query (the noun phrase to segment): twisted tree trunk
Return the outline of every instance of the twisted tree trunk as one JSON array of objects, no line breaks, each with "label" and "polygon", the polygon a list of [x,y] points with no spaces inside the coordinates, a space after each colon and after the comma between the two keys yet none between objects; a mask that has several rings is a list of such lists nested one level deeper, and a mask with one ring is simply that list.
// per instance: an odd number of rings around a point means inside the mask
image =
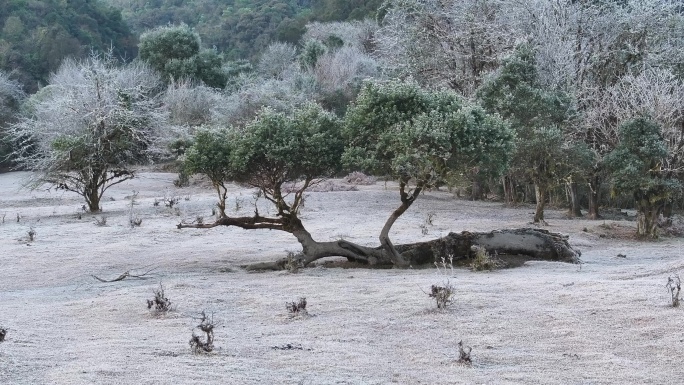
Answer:
[{"label": "twisted tree trunk", "polygon": [[[212,224],[179,224],[177,228],[209,228],[219,226],[235,226],[247,229],[271,229],[287,231],[294,235],[302,246],[302,259],[298,262],[305,266],[324,257],[345,257],[350,260],[365,263],[372,266],[395,266],[404,267],[403,263],[412,266],[428,265],[445,260],[451,260],[456,264],[469,262],[474,255],[473,246],[480,246],[507,265],[516,266],[528,260],[543,260],[573,263],[579,263],[581,254],[569,245],[567,236],[538,229],[529,228],[506,230],[498,230],[490,232],[473,232],[451,233],[444,237],[430,241],[410,244],[393,245],[393,249],[398,253],[404,262],[400,265],[396,265],[396,256],[391,254],[385,246],[371,247],[359,245],[345,240],[326,242],[316,242],[297,218],[289,218],[286,222],[279,218],[255,217],[230,218],[225,217]],[[286,257],[275,261],[251,264],[244,266],[247,270],[284,270],[290,261]]]}]

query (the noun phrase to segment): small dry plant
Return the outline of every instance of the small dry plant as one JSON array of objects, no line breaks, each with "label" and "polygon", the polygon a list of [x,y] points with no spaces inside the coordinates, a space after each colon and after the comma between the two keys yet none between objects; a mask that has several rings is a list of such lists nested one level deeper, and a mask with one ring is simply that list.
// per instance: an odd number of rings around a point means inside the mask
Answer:
[{"label": "small dry plant", "polygon": [[176,196],[171,196],[173,197],[164,197],[163,200],[165,207],[172,208],[174,208],[180,201],[180,197]]},{"label": "small dry plant", "polygon": [[300,268],[304,266],[302,266],[302,262],[301,260],[302,254],[298,253],[294,253],[290,251],[288,251],[287,257],[287,261],[284,266],[287,271],[294,274],[298,273]]},{"label": "small dry plant", "polygon": [[7,330],[5,328],[1,327],[0,328],[0,342],[2,342],[4,341],[7,334]]},{"label": "small dry plant", "polygon": [[433,221],[435,216],[435,212],[431,212],[427,214],[425,219],[424,220],[423,224],[420,225],[422,235],[426,235],[430,232],[430,227],[434,226]]},{"label": "small dry plant", "polygon": [[133,191],[133,195],[131,197],[129,208],[129,224],[131,228],[139,227],[140,226],[142,222],[142,218],[140,218],[134,210],[134,207],[137,196],[139,192],[137,191]]},{"label": "small dry plant", "polygon": [[95,224],[96,226],[103,227],[107,225],[107,218],[106,216],[102,216],[100,217],[96,217],[94,218]]},{"label": "small dry plant", "polygon": [[[431,285],[430,292],[426,294],[431,298],[434,298],[438,309],[444,309],[451,304],[453,295],[455,294],[455,289],[447,277],[445,282],[441,285]],[[453,276],[453,256],[449,255],[447,264],[447,259],[443,257],[441,259],[441,263],[435,262],[435,266],[442,276],[448,276],[448,271],[450,271]]]},{"label": "small dry plant", "polygon": [[295,301],[291,302],[286,302],[286,308],[290,316],[290,317],[305,316],[309,315],[307,309],[306,311],[307,302],[306,298],[302,297],[296,302]]},{"label": "small dry plant", "polygon": [[37,234],[36,230],[32,227],[31,226],[27,233],[29,243],[34,241]]},{"label": "small dry plant", "polygon": [[[193,329],[191,339],[189,343],[193,353],[200,354],[211,353],[214,349],[214,331],[215,325],[213,321],[213,316],[207,316],[205,312],[201,311],[199,319],[201,323]],[[195,331],[201,331],[204,335],[197,335]]]},{"label": "small dry plant", "polygon": [[480,246],[475,245],[470,248],[476,254],[471,264],[471,269],[475,271],[489,271],[494,270],[502,266],[501,265],[500,261],[495,257],[488,253],[486,249]]},{"label": "small dry plant", "polygon": [[472,348],[469,346],[464,346],[463,341],[458,342],[459,354],[459,358],[457,362],[463,364],[469,365],[472,364],[471,355]]},{"label": "small dry plant", "polygon": [[154,298],[150,300],[147,300],[147,306],[155,315],[168,313],[169,311],[173,310],[171,302],[165,295],[164,287],[160,281],[159,288],[153,291],[154,295]]},{"label": "small dry plant", "polygon": [[669,291],[671,295],[671,299],[672,307],[678,307],[680,304],[680,298],[679,298],[681,287],[681,283],[679,275],[673,275],[668,277],[668,281],[666,287]]}]

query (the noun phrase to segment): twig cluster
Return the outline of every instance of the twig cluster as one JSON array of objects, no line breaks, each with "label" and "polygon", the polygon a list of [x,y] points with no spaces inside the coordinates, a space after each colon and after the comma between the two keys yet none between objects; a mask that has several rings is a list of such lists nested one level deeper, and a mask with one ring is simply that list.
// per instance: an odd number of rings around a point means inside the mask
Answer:
[{"label": "twig cluster", "polygon": [[154,299],[148,300],[147,301],[148,310],[149,309],[158,314],[166,313],[172,310],[172,304],[170,300],[165,296],[164,287],[160,282],[159,289],[153,291],[154,295]]},{"label": "twig cluster", "polygon": [[[213,343],[214,339],[214,331],[215,325],[213,321],[213,314],[210,318],[203,310],[200,314],[200,324],[196,326],[193,330],[191,339],[189,343],[192,350],[195,354],[210,353],[213,351],[214,347]],[[200,331],[205,335],[196,335],[196,330]]]},{"label": "twig cluster", "polygon": [[471,356],[472,347],[468,346],[464,346],[463,341],[458,342],[459,354],[459,360],[456,362],[463,364],[468,364],[468,365],[472,363]]},{"label": "twig cluster", "polygon": [[308,311],[306,309],[307,303],[306,298],[302,297],[297,302],[293,301],[294,302],[286,302],[286,308],[291,316],[294,317],[300,315],[308,315]]},{"label": "twig cluster", "polygon": [[678,307],[680,304],[680,299],[679,297],[681,289],[681,283],[680,279],[678,275],[675,275],[668,277],[668,281],[666,287],[669,291],[671,295],[671,299],[672,307]]},{"label": "twig cluster", "polygon": [[452,298],[454,294],[454,287],[448,282],[442,286],[434,285],[431,286],[431,291],[428,296],[435,299],[436,303],[438,309],[445,309],[452,302]]}]

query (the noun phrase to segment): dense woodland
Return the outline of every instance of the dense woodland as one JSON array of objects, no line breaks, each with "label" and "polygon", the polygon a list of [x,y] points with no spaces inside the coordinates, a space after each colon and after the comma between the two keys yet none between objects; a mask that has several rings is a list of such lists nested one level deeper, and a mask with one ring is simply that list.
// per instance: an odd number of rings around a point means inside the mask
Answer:
[{"label": "dense woodland", "polygon": [[[93,212],[99,210],[99,198],[108,185],[133,177],[130,163],[175,159],[180,165],[179,186],[191,172],[205,174],[212,180],[220,200],[225,199],[223,183],[232,179],[257,187],[277,208],[277,218],[259,218],[267,225],[294,229],[301,198],[309,187],[321,179],[359,170],[393,178],[401,185],[401,215],[425,189],[446,186],[473,199],[497,198],[509,203],[537,203],[533,222],[544,223],[545,204],[568,205],[568,215],[598,218],[606,207],[630,207],[639,210],[639,235],[657,236],[657,226],[681,205],[684,157],[684,12],[681,1],[655,0],[550,1],[546,0],[390,0],[386,1],[230,0],[51,0],[45,1],[11,0],[0,5],[0,96],[2,100],[0,119],[5,138],[0,150],[22,168],[43,171],[41,181],[83,194]],[[299,181],[293,203],[282,187]],[[291,163],[295,153],[305,154],[305,167]],[[258,215],[241,224],[253,227]],[[236,224],[224,214],[224,223]],[[310,139],[300,137],[310,129]]]}]

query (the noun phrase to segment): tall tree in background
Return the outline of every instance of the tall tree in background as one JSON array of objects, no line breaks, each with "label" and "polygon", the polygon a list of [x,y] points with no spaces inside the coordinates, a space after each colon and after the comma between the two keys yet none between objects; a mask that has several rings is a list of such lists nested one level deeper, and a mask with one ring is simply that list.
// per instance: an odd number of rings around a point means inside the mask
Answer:
[{"label": "tall tree in background", "polygon": [[214,50],[201,48],[201,41],[198,34],[186,25],[159,27],[153,30],[143,33],[140,38],[139,53],[140,58],[150,64],[151,67],[160,72],[166,81],[181,80],[186,78],[202,82],[211,87],[222,88],[226,87],[227,76],[222,67],[222,57]]},{"label": "tall tree in background", "polygon": [[523,44],[517,48],[513,55],[504,60],[502,67],[479,89],[478,96],[487,111],[498,113],[510,122],[517,134],[516,151],[512,165],[512,178],[521,177],[534,184],[537,204],[533,222],[544,222],[544,209],[550,188],[560,179],[564,156],[563,152],[566,147],[563,129],[573,114],[571,101],[566,94],[548,91],[540,85],[535,65],[535,52],[529,45]]},{"label": "tall tree in background", "polygon": [[161,89],[159,78],[149,67],[141,63],[130,64],[124,67],[118,67],[111,57],[94,56],[84,61],[67,60],[51,78],[50,83],[36,100],[29,104],[28,115],[10,127],[9,133],[18,145],[14,152],[15,159],[21,167],[34,172],[32,185],[36,187],[44,183],[69,191],[76,192],[84,198],[88,208],[93,213],[101,210],[100,202],[103,194],[109,187],[135,177],[131,165],[147,161],[160,140],[158,128],[164,121],[157,95]]},{"label": "tall tree in background", "polygon": [[7,136],[5,131],[11,123],[15,121],[18,116],[20,105],[25,96],[21,85],[16,81],[10,79],[5,73],[0,70],[0,170],[9,166],[9,161],[8,156],[12,151],[13,145]]},{"label": "tall tree in background", "polygon": [[666,160],[668,151],[665,139],[662,134],[662,130],[657,123],[647,117],[639,117],[621,124],[619,132],[621,140],[618,146],[606,156],[606,163],[612,172],[611,177],[612,186],[616,191],[632,194],[636,204],[638,212],[637,234],[641,236],[657,238],[657,220],[671,196],[681,189],[681,181],[676,178],[676,170],[669,169]]},{"label": "tall tree in background", "polygon": [[122,19],[120,10],[107,5],[103,1],[80,0],[63,1],[59,0],[27,1],[6,0],[0,2],[0,69],[8,73],[23,84],[27,92],[33,93],[46,84],[51,73],[56,71],[64,58],[87,56],[92,50],[102,52],[112,49],[116,57],[131,61],[136,55],[136,37]]}]

